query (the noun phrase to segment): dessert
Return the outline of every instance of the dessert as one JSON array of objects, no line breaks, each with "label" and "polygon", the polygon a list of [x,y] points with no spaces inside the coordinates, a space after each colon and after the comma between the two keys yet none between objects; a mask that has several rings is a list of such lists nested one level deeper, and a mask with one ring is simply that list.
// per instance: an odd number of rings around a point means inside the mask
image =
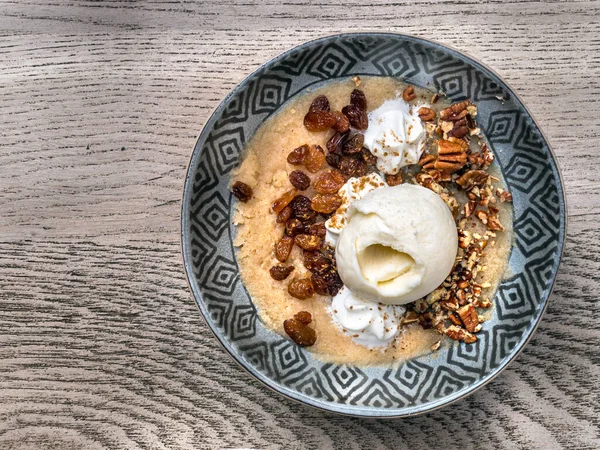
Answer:
[{"label": "dessert", "polygon": [[490,299],[505,270],[512,239],[510,194],[493,162],[493,156],[476,124],[476,106],[468,101],[451,104],[438,94],[402,83],[394,78],[369,78],[330,83],[321,88],[299,95],[263,124],[248,143],[244,160],[232,177],[232,194],[237,198],[235,215],[237,256],[242,279],[265,325],[311,350],[318,357],[331,362],[361,365],[393,363],[439,348],[443,341],[459,340],[463,346],[475,341],[492,305]]}]

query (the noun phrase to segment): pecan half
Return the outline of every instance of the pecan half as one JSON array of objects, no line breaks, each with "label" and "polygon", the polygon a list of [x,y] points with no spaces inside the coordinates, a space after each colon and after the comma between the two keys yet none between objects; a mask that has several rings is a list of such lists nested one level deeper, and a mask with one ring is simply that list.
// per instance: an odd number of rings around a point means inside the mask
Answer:
[{"label": "pecan half", "polygon": [[[471,105],[471,101],[466,100],[454,104],[447,108],[443,109],[440,113],[440,118],[443,120],[451,120],[458,117],[464,111],[466,111],[467,106]],[[465,114],[464,114],[461,118],[467,115]],[[468,115],[468,110],[467,113]],[[457,120],[459,119],[454,119]]]},{"label": "pecan half", "polygon": [[460,177],[455,182],[464,189],[469,190],[477,186],[481,187],[481,186],[485,185],[488,179],[489,175],[488,173],[482,170],[471,170],[466,172]]},{"label": "pecan half", "polygon": [[418,115],[421,120],[425,122],[433,121],[435,119],[436,115],[435,111],[433,109],[426,107],[421,107],[418,111]]},{"label": "pecan half", "polygon": [[442,139],[438,140],[438,156],[436,162],[435,160],[434,168],[441,171],[454,172],[461,169],[467,162],[467,152],[469,148],[465,142],[455,138],[450,138],[447,140]]},{"label": "pecan half", "polygon": [[468,304],[459,308],[457,312],[463,324],[467,331],[473,332],[479,323],[478,316],[474,306],[472,304]]},{"label": "pecan half", "polygon": [[415,99],[416,98],[416,94],[414,92],[414,88],[411,84],[403,91],[402,95],[403,99],[407,102],[409,102]]},{"label": "pecan half", "polygon": [[501,202],[512,202],[512,194],[504,189],[500,188],[496,188],[496,194],[500,199]]},{"label": "pecan half", "polygon": [[477,337],[469,332],[455,325],[453,325],[445,329],[445,334],[452,339],[456,340],[460,340],[468,344],[473,343],[477,341]]}]

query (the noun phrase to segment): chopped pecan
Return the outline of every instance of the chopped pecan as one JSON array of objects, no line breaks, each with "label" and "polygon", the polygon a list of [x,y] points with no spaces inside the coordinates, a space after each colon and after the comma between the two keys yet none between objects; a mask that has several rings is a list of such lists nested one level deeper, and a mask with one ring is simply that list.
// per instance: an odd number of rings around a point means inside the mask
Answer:
[{"label": "chopped pecan", "polygon": [[459,308],[457,312],[466,330],[472,333],[479,323],[478,316],[474,306],[472,304],[468,304],[460,308]]},{"label": "chopped pecan", "polygon": [[420,319],[418,319],[418,314],[414,311],[413,310],[409,310],[405,315],[402,320],[402,324],[405,325],[416,322]]},{"label": "chopped pecan", "polygon": [[436,158],[434,155],[428,154],[423,153],[418,163],[418,165],[422,167],[427,170],[433,169],[435,164]]},{"label": "chopped pecan", "polygon": [[466,217],[470,217],[474,211],[477,205],[477,204],[475,201],[471,200],[464,205],[464,216]]},{"label": "chopped pecan", "polygon": [[440,97],[439,93],[435,93],[435,95],[434,93],[431,99],[431,103],[434,104],[438,102],[436,101],[438,101]]},{"label": "chopped pecan", "polygon": [[488,213],[482,210],[479,210],[475,212],[475,215],[485,226],[488,222],[488,217],[489,219]]},{"label": "chopped pecan", "polygon": [[418,115],[421,120],[425,122],[433,121],[435,119],[436,115],[435,111],[433,109],[426,107],[421,107],[418,111]]},{"label": "chopped pecan", "polygon": [[409,102],[415,99],[416,98],[416,94],[414,92],[414,86],[410,85],[406,88],[405,88],[402,94],[403,99],[407,102]]},{"label": "chopped pecan", "polygon": [[458,326],[462,326],[462,323],[460,319],[455,313],[450,313],[452,314],[449,314],[448,318],[454,325]]},{"label": "chopped pecan", "polygon": [[460,177],[455,182],[464,189],[469,190],[477,186],[481,186],[485,185],[488,179],[489,175],[488,173],[482,170],[471,170],[466,172]]},{"label": "chopped pecan", "polygon": [[461,114],[471,103],[467,100],[465,100],[454,104],[447,108],[443,109],[440,113],[440,118],[444,120],[451,120],[451,118],[455,117]]},{"label": "chopped pecan", "polygon": [[385,175],[385,179],[387,184],[390,186],[396,186],[402,184],[402,174],[400,171],[399,173],[394,175],[388,174]]},{"label": "chopped pecan", "polygon": [[487,225],[488,225],[488,229],[492,231],[504,231],[504,227],[503,226],[500,222],[497,216],[495,214],[493,215],[489,215]]},{"label": "chopped pecan", "polygon": [[496,188],[496,194],[500,199],[501,202],[512,202],[512,194],[504,189],[500,188]]},{"label": "chopped pecan", "polygon": [[445,329],[445,334],[452,339],[456,340],[460,340],[468,344],[473,343],[477,341],[477,337],[469,332],[455,325],[453,325]]}]

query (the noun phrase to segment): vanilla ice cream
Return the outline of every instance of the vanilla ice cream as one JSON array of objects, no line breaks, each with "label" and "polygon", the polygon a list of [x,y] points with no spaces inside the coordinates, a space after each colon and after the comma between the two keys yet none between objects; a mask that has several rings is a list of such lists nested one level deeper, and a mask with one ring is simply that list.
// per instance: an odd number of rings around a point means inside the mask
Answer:
[{"label": "vanilla ice cream", "polygon": [[369,126],[365,133],[364,145],[377,157],[377,168],[387,174],[397,174],[403,166],[417,164],[424,150],[425,138],[426,133],[417,112],[419,107],[410,105],[400,98],[386,101],[383,105],[369,113]]},{"label": "vanilla ice cream", "polygon": [[367,301],[358,296],[347,287],[343,287],[333,298],[330,311],[334,319],[351,337],[357,343],[371,348],[389,344],[398,335],[401,318],[406,312],[405,306],[389,305]]},{"label": "vanilla ice cream", "polygon": [[449,274],[454,264],[457,251],[457,232],[453,217],[448,207],[440,197],[429,189],[416,185],[403,184],[395,187],[382,187],[366,194],[363,198],[352,203],[347,212],[347,223],[339,235],[336,247],[336,257],[338,272],[346,287],[358,296],[370,301],[394,305],[402,305],[422,298],[437,288]]}]

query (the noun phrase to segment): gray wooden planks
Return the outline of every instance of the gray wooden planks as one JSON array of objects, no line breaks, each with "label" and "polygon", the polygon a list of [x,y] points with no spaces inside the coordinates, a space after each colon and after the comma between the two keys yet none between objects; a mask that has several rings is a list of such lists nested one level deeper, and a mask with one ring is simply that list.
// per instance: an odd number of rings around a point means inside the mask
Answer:
[{"label": "gray wooden planks", "polygon": [[[599,106],[600,44],[598,34],[600,2],[379,2],[347,1],[344,6],[305,1],[225,2],[56,2],[30,0],[0,4],[0,448],[208,448],[231,447],[280,448],[600,448],[600,333],[596,317],[600,266],[600,156]],[[549,309],[536,335],[516,361],[492,383],[465,400],[425,416],[395,421],[363,420],[324,413],[284,399],[249,377],[227,356],[205,326],[189,294],[181,264],[179,237],[180,198],[186,166],[197,135],[214,107],[246,75],[268,59],[301,42],[332,33],[358,30],[403,32],[434,39],[469,53],[498,71],[524,99],[555,149],[567,187],[569,230],[564,259]]]}]

